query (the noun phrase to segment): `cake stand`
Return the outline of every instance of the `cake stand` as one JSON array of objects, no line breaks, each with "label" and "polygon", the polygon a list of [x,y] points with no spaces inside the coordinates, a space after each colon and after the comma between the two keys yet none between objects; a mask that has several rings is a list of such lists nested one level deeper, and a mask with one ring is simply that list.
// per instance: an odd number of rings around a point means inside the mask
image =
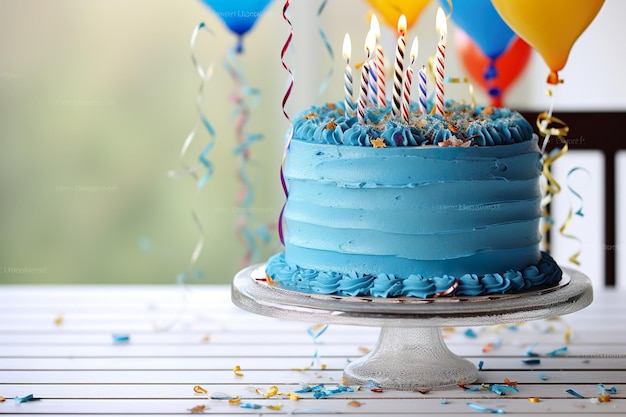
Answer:
[{"label": "cake stand", "polygon": [[381,388],[408,391],[475,382],[478,378],[478,369],[474,364],[450,351],[443,340],[441,328],[506,324],[557,317],[583,309],[592,302],[593,294],[590,279],[581,272],[563,267],[563,278],[558,284],[549,288],[517,294],[492,295],[473,297],[443,297],[432,299],[400,298],[347,297],[310,294],[291,291],[269,284],[265,279],[265,264],[257,264],[243,269],[234,276],[231,294],[233,303],[240,308],[256,314],[289,320],[319,323],[381,327],[376,347],[368,354],[349,363],[343,371],[348,385],[367,385],[372,383]]}]

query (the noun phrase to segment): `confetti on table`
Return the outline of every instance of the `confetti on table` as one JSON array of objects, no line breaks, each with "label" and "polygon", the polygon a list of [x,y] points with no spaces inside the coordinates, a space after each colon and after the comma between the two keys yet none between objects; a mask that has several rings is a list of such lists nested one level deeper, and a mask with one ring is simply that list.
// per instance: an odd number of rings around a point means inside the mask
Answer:
[{"label": "confetti on table", "polygon": [[236,365],[233,369],[234,374],[239,377],[243,376],[244,375],[241,371],[241,367],[238,365]]},{"label": "confetti on table", "polygon": [[557,356],[566,352],[567,351],[567,347],[563,347],[556,349],[545,354],[548,356]]},{"label": "confetti on table", "polygon": [[279,393],[278,391],[278,387],[274,385],[269,388],[266,392],[263,392],[259,387],[255,390],[257,394],[261,395],[265,398],[270,398],[277,395]]},{"label": "confetti on table", "polygon": [[477,338],[477,335],[473,329],[469,328],[464,332],[464,335],[470,338]]},{"label": "confetti on table", "polygon": [[546,381],[548,379],[546,375],[542,373],[538,375],[538,378],[544,381]]},{"label": "confetti on table", "polygon": [[193,387],[193,391],[196,393],[206,394],[209,392],[206,389],[198,385],[197,385]]},{"label": "confetti on table", "polygon": [[349,402],[348,401],[347,405],[353,407],[357,408],[361,406],[362,405],[359,401],[353,400]]},{"label": "confetti on table", "polygon": [[513,386],[517,386],[518,384],[518,382],[517,381],[513,381],[508,378],[504,378],[504,382],[506,385]]},{"label": "confetti on table", "polygon": [[292,401],[297,401],[301,398],[295,393],[290,393],[292,392],[288,393],[289,399]]},{"label": "confetti on table", "polygon": [[448,402],[446,399],[442,399],[440,402],[440,404],[444,405],[449,403]]},{"label": "confetti on table", "polygon": [[567,389],[565,392],[569,394],[578,398],[582,399],[585,397],[583,396],[572,389]]},{"label": "confetti on table", "polygon": [[528,401],[532,403],[536,403],[540,402],[540,399],[537,397],[530,397],[529,396]]},{"label": "confetti on table", "polygon": [[282,404],[278,403],[276,404],[266,406],[268,409],[275,410],[277,411],[282,409]]},{"label": "confetti on table", "polygon": [[539,359],[526,359],[521,361],[525,364],[533,365],[534,364],[540,364],[541,362],[541,360]]},{"label": "confetti on table", "polygon": [[127,334],[112,334],[112,340],[114,344],[120,344],[129,343],[130,339],[130,336]]},{"label": "confetti on table", "polygon": [[324,384],[317,384],[319,385],[303,387],[303,388],[294,392],[298,393],[305,393],[317,391],[325,389],[325,388]]},{"label": "confetti on table", "polygon": [[33,394],[29,394],[27,395],[22,397],[16,396],[14,397],[14,401],[17,403],[23,403],[36,400]]},{"label": "confetti on table", "polygon": [[58,314],[56,318],[54,320],[54,324],[58,326],[59,326],[63,323],[64,319],[63,315],[62,314]]},{"label": "confetti on table", "polygon": [[0,397],[0,402],[4,402],[6,400],[5,397],[1,396]]},{"label": "confetti on table", "polygon": [[495,409],[483,407],[473,403],[467,403],[467,406],[477,411],[498,414],[505,414],[504,410],[500,409]]},{"label": "confetti on table", "polygon": [[607,388],[602,384],[601,383],[597,385],[597,387],[601,394],[605,392],[611,394],[616,394],[617,392],[617,390],[615,386],[611,387],[612,388]]},{"label": "confetti on table", "polygon": [[362,346],[359,346],[358,349],[361,353],[368,354],[371,350],[370,348]]},{"label": "confetti on table", "polygon": [[240,404],[240,408],[249,409],[258,409],[262,408],[262,405],[253,403],[245,402],[247,403],[242,403]]},{"label": "confetti on table", "polygon": [[482,361],[479,361],[478,366],[478,370],[482,370],[484,365],[484,361],[480,360]]},{"label": "confetti on table", "polygon": [[538,344],[538,342],[534,342],[526,351],[525,354],[532,357],[539,356],[538,354],[533,352],[534,347]]},{"label": "confetti on table", "polygon": [[195,406],[188,410],[193,414],[196,413],[204,413],[204,411],[208,408],[204,405],[199,405]]}]

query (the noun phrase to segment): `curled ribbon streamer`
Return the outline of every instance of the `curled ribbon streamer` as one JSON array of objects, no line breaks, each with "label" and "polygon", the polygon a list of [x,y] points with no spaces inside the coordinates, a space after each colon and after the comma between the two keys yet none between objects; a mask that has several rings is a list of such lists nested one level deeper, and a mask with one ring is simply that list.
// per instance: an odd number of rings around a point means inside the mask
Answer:
[{"label": "curled ribbon streamer", "polygon": [[[199,63],[194,52],[197,38],[201,30],[206,30],[209,34],[214,35],[212,31],[206,27],[205,23],[201,22],[193,30],[190,41],[191,59],[194,67],[200,78],[200,82],[196,98],[196,109],[198,114],[198,118],[194,126],[186,138],[181,149],[180,156],[184,169],[179,172],[170,172],[169,176],[174,177],[178,177],[182,175],[192,175],[196,181],[198,188],[202,188],[213,174],[214,169],[207,156],[214,145],[215,139],[215,131],[202,110],[202,99],[205,83],[209,81],[213,74],[214,65],[212,61],[205,70]],[[196,134],[201,123],[209,134],[210,139],[199,156],[200,164],[194,167],[190,167],[185,164],[184,159],[189,148]],[[199,233],[198,241],[192,253],[188,268],[189,270],[195,264],[202,250],[204,243],[204,232],[200,221],[194,209],[190,214]],[[202,167],[206,168],[206,172],[200,179],[195,173]],[[179,281],[187,276],[184,273],[179,276]]]},{"label": "curled ribbon streamer", "polygon": [[[543,159],[543,168],[542,172],[546,180],[546,192],[541,201],[544,220],[543,232],[547,233],[554,223],[547,207],[552,200],[554,195],[561,191],[561,187],[554,177],[551,173],[551,165],[558,159],[567,152],[568,148],[567,142],[564,138],[569,132],[569,128],[564,121],[552,115],[554,103],[554,97],[551,90],[547,88],[546,93],[551,99],[549,111],[540,113],[537,118],[536,124],[540,133],[545,137],[542,146],[542,154],[544,154],[551,136],[555,136],[563,145],[560,149],[553,150],[548,156]],[[565,238],[576,240],[581,247],[581,241],[578,237],[565,232],[574,214],[570,203],[567,217],[560,227],[558,232]],[[580,249],[569,256],[569,261],[579,266],[578,257],[581,251]],[[582,200],[582,197],[577,193],[568,185],[571,192]],[[578,211],[582,216],[582,204]],[[571,174],[575,170],[571,170],[568,174],[568,179]]]},{"label": "curled ribbon streamer", "polygon": [[[196,109],[198,118],[182,145],[179,158],[183,167],[182,171],[170,171],[167,176],[175,178],[189,175],[193,177],[197,185],[195,199],[197,199],[199,191],[208,181],[213,174],[214,169],[207,157],[215,142],[215,131],[202,110],[202,98],[205,84],[212,78],[214,65],[212,60],[205,69],[199,63],[195,53],[195,44],[200,31],[204,30],[211,35],[215,35],[202,21],[193,29],[190,41],[191,61],[200,79],[200,82],[196,96]],[[193,267],[197,261],[204,246],[204,230],[192,203],[191,216],[198,232],[198,240],[191,254],[187,270],[178,274],[177,283],[186,287],[186,281],[193,271]],[[189,166],[185,163],[185,156],[201,124],[209,134],[209,140],[198,157],[200,164]],[[184,312],[186,304],[186,293],[183,293],[182,307],[175,318],[167,325],[155,325],[157,331],[166,331],[176,324]],[[199,178],[197,172],[204,167],[207,172]]]},{"label": "curled ribbon streamer", "polygon": [[255,106],[260,97],[260,91],[245,85],[242,69],[234,52],[230,50],[229,59],[225,65],[232,78],[235,85],[235,91],[231,98],[237,106],[236,112],[235,133],[238,143],[233,152],[238,156],[239,162],[238,175],[241,185],[237,198],[238,206],[241,210],[241,214],[236,223],[237,231],[240,240],[246,249],[241,261],[241,265],[245,266],[258,257],[260,253],[257,247],[254,235],[249,228],[250,218],[250,207],[254,200],[254,188],[248,173],[248,163],[250,159],[250,146],[264,137],[260,134],[248,134],[244,130],[250,116],[250,108],[249,101]]},{"label": "curled ribbon streamer", "polygon": [[[334,62],[334,53],[331,45],[324,31],[320,25],[318,28],[318,32],[322,40],[329,57],[331,63]],[[332,64],[331,64],[325,78],[322,82],[319,88],[318,94],[321,95],[326,89],[332,77],[333,73],[333,68]],[[319,20],[327,3],[327,0],[322,0],[317,12],[318,21]]]},{"label": "curled ribbon streamer", "polygon": [[[287,16],[287,12],[290,6],[291,0],[286,0],[282,12],[283,19],[287,22],[290,28],[289,34],[281,50],[281,64],[288,74],[288,84],[282,100],[282,110],[283,114],[291,126],[288,130],[285,146],[283,152],[279,175],[280,177],[281,185],[286,199],[288,196],[288,188],[284,176],[284,165],[293,134],[293,125],[290,117],[286,111],[286,104],[292,92],[294,84],[294,79],[293,72],[286,63],[284,58],[288,50],[293,38],[293,25],[291,21]],[[285,204],[283,204],[279,216],[277,225],[280,242],[284,245],[283,218],[285,208]]]},{"label": "curled ribbon streamer", "polygon": [[567,186],[570,192],[580,200],[580,206],[575,212],[571,205],[571,203],[566,218],[562,224],[559,229],[560,234],[564,237],[573,240],[577,242],[579,246],[579,250],[573,253],[568,259],[571,262],[576,265],[580,266],[580,262],[577,257],[581,254],[582,242],[580,238],[574,235],[564,232],[569,225],[574,215],[582,217],[584,216],[583,211],[583,199],[581,195],[576,191],[572,187],[569,183],[569,179],[572,174],[579,170],[585,171],[589,175],[589,171],[579,167],[570,170],[567,175]]}]

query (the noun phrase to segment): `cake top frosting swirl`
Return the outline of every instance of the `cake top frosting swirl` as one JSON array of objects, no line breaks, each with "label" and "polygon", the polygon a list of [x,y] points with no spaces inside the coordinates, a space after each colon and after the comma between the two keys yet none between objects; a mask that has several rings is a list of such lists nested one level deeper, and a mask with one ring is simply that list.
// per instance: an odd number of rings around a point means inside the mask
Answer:
[{"label": "cake top frosting swirl", "polygon": [[446,102],[444,110],[445,116],[417,113],[417,103],[412,102],[409,122],[393,116],[391,106],[365,108],[365,123],[360,123],[357,116],[348,116],[345,111],[345,104],[341,101],[312,107],[300,112],[294,119],[293,130],[293,139],[323,144],[334,144],[352,146],[381,147],[424,146],[432,145],[441,146],[491,146],[511,144],[530,140],[533,135],[533,129],[529,122],[519,113],[506,108],[498,108],[490,106],[473,106],[453,101]]}]

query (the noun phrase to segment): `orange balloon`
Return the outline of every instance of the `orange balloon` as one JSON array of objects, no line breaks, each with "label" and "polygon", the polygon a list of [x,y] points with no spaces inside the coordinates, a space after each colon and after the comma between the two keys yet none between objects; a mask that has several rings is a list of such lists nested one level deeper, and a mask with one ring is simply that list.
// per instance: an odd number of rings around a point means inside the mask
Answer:
[{"label": "orange balloon", "polygon": [[405,0],[366,0],[376,11],[376,12],[382,16],[384,22],[395,30],[397,27],[400,15],[404,14],[407,20],[407,29],[412,27],[431,0],[413,0],[409,1]]},{"label": "orange balloon", "polygon": [[492,79],[487,76],[492,62],[463,30],[457,28],[455,32],[455,48],[458,52],[461,62],[467,71],[470,77],[490,98],[490,106],[502,107],[504,94],[523,72],[531,56],[532,49],[524,40],[516,36],[507,49],[494,61],[495,73]]},{"label": "orange balloon", "polygon": [[565,66],[571,49],[574,43],[595,18],[603,4],[605,0],[492,0],[492,3],[502,18],[515,33],[537,50],[551,70],[547,82],[551,84],[559,83],[558,72]]}]

